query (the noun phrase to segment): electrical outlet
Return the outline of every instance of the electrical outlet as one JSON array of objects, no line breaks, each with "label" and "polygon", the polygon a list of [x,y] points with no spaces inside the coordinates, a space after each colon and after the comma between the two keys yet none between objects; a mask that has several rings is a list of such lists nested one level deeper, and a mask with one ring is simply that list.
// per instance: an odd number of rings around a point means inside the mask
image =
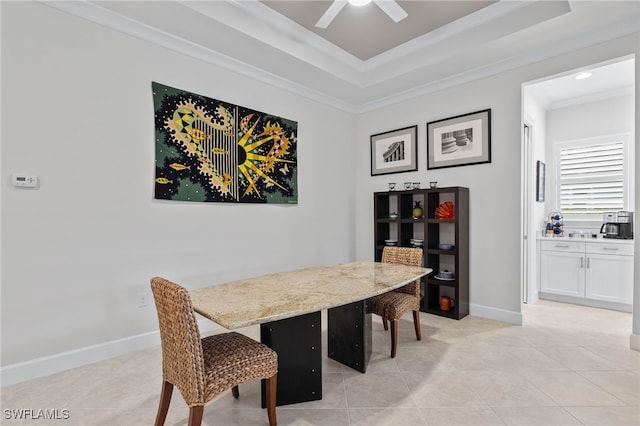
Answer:
[{"label": "electrical outlet", "polygon": [[146,292],[142,292],[138,294],[138,306],[139,308],[146,307],[148,303],[148,293]]}]

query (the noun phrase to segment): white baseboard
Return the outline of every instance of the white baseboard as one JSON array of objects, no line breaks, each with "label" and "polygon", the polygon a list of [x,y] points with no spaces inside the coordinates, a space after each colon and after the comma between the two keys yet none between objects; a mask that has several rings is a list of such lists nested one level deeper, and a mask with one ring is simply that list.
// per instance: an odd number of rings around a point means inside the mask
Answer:
[{"label": "white baseboard", "polygon": [[497,308],[474,304],[470,304],[470,314],[476,316],[494,320],[500,321],[517,325],[523,325],[523,316],[521,312],[511,311],[506,310]]},{"label": "white baseboard", "polygon": [[[6,366],[1,369],[1,386],[7,386],[45,376],[133,352],[161,344],[158,331],[148,333],[90,346]],[[477,316],[518,325],[522,325],[522,313],[479,305],[471,304],[470,309],[470,314]],[[208,320],[200,320],[199,325],[202,335],[220,329],[216,324]],[[631,335],[637,339],[638,348],[640,348],[640,336]]]},{"label": "white baseboard", "polygon": [[[151,332],[73,350],[6,366],[1,368],[1,378],[0,382],[3,387],[56,373],[140,350],[159,345],[160,341],[158,330]],[[208,320],[200,320],[199,325],[202,334],[215,330],[220,328],[216,324]]]},{"label": "white baseboard", "polygon": [[623,312],[632,312],[633,304],[626,304],[615,302],[604,301],[579,297],[561,295],[543,292],[539,292],[540,299],[549,300],[580,305],[604,309],[615,310]]},{"label": "white baseboard", "polygon": [[630,337],[630,348],[637,351],[640,351],[640,335],[636,334],[631,334]]}]

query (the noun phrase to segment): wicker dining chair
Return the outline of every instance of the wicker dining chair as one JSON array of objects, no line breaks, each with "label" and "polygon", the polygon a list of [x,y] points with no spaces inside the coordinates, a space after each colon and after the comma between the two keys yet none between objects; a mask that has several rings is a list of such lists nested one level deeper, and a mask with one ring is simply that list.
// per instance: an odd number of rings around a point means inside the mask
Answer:
[{"label": "wicker dining chair", "polygon": [[[395,358],[397,350],[397,328],[398,320],[407,312],[412,311],[415,331],[417,340],[421,341],[421,334],[419,314],[421,297],[420,292],[420,279],[399,288],[388,292],[381,295],[375,296],[371,299],[371,305],[372,313],[376,314],[382,317],[384,329],[388,330],[387,322],[391,323],[391,357]],[[383,249],[381,262],[400,264],[414,266],[422,266],[422,259],[423,253],[422,249],[418,248],[388,246]]]},{"label": "wicker dining chair", "polygon": [[161,340],[162,354],[163,385],[155,425],[162,426],[166,418],[174,385],[178,388],[190,409],[189,416],[189,426],[201,425],[205,404],[217,395],[231,387],[234,398],[239,398],[238,385],[249,380],[266,379],[266,397],[269,425],[277,425],[275,407],[278,359],[276,352],[261,343],[236,332],[229,332],[201,338],[190,296],[186,289],[165,279],[157,277],[150,280],[157,310]]}]

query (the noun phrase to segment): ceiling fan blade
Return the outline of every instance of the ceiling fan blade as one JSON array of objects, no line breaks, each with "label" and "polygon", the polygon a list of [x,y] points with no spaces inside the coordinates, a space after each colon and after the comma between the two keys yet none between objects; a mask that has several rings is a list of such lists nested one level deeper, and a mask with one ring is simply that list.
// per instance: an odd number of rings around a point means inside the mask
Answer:
[{"label": "ceiling fan blade", "polygon": [[347,3],[347,0],[334,0],[330,6],[322,16],[317,22],[314,26],[321,28],[327,28]]},{"label": "ceiling fan blade", "polygon": [[401,7],[393,0],[373,0],[376,5],[381,9],[396,23],[402,20],[408,16],[407,12]]}]

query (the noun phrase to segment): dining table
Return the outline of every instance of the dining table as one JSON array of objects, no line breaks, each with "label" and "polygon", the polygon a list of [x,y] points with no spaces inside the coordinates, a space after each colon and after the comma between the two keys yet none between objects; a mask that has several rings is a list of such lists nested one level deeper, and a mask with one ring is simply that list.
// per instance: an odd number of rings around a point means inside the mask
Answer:
[{"label": "dining table", "polygon": [[[372,325],[369,299],[420,279],[433,271],[427,268],[369,261],[362,261],[304,268],[268,274],[214,285],[189,291],[194,309],[199,314],[227,329],[232,330],[259,324],[261,341],[278,353],[278,368],[277,405],[283,405],[322,399],[322,335],[321,312],[327,309],[327,356],[360,372],[365,373],[371,354]],[[265,407],[264,382],[261,403]]]}]

